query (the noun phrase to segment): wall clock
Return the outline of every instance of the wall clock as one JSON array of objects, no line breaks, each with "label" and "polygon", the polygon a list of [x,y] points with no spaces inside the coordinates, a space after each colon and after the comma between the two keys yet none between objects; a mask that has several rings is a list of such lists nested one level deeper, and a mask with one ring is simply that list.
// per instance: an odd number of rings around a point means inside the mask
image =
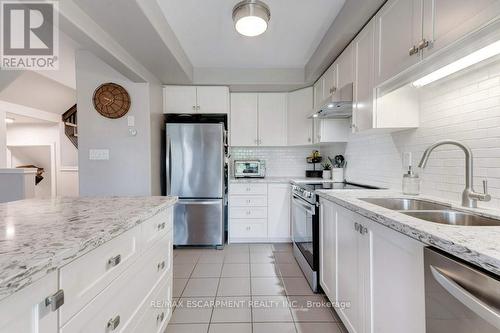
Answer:
[{"label": "wall clock", "polygon": [[121,117],[125,115],[129,110],[131,104],[130,97],[127,91],[121,86],[117,84],[113,83],[104,83],[97,88],[94,93],[93,98],[93,103],[96,110],[102,115],[107,118],[116,119]]}]

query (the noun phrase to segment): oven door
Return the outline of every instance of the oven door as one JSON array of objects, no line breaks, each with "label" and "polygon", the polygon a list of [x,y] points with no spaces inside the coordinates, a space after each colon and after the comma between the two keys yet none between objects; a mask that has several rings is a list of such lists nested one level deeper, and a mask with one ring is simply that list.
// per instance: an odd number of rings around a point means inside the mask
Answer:
[{"label": "oven door", "polygon": [[293,207],[292,210],[292,233],[293,242],[309,265],[313,271],[317,271],[318,261],[317,255],[318,253],[318,231],[318,218],[316,206],[311,204],[297,196],[293,195],[292,200]]}]

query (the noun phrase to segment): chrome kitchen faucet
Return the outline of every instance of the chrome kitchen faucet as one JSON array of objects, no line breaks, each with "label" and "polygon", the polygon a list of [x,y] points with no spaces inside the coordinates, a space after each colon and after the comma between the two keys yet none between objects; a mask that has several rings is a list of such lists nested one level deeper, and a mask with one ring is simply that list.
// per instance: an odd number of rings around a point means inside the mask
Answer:
[{"label": "chrome kitchen faucet", "polygon": [[462,194],[462,207],[477,208],[477,201],[490,201],[491,197],[488,193],[487,179],[483,181],[483,185],[484,193],[479,193],[474,191],[473,182],[473,155],[471,149],[466,145],[458,141],[450,140],[443,140],[435,143],[426,149],[419,164],[419,168],[425,168],[431,152],[436,148],[443,145],[454,145],[463,150],[465,154],[465,180],[466,186]]}]

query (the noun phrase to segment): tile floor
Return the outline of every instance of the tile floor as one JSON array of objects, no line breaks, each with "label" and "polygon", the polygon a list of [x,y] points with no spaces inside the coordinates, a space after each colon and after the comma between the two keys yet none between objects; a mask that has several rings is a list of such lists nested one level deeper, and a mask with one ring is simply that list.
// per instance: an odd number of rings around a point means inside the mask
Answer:
[{"label": "tile floor", "polygon": [[340,333],[347,332],[333,310],[324,303],[328,300],[323,296],[312,293],[303,275],[292,254],[291,244],[234,244],[225,246],[224,250],[204,249],[178,249],[174,251],[174,287],[173,294],[175,307],[166,333],[228,333],[232,332],[245,333]]}]

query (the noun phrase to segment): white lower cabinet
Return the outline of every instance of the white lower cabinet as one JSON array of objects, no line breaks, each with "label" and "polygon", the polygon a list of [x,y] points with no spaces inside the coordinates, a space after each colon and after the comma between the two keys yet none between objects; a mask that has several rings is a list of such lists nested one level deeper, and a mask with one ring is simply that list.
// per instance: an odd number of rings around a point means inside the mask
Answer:
[{"label": "white lower cabinet", "polygon": [[58,331],[57,311],[51,311],[50,308],[45,306],[45,301],[47,297],[55,294],[58,290],[58,285],[57,272],[52,272],[40,280],[10,296],[4,300],[0,302],[0,333],[12,333],[16,332],[29,333],[52,333]]},{"label": "white lower cabinet", "polygon": [[[149,332],[164,332],[171,316],[173,239],[172,206],[149,219],[74,260],[0,302],[0,333],[20,332],[25,333],[70,333]],[[55,310],[46,305],[47,300],[55,296],[62,301]]]},{"label": "white lower cabinet", "polygon": [[250,183],[246,184],[230,184],[229,189],[229,242],[233,243],[242,242],[285,242],[290,241],[290,184],[285,184]]},{"label": "white lower cabinet", "polygon": [[354,333],[397,333],[401,332],[418,333],[425,333],[425,306],[423,250],[423,244],[330,201],[321,198],[320,203],[320,283],[330,301],[339,306],[335,308],[349,332]]}]

